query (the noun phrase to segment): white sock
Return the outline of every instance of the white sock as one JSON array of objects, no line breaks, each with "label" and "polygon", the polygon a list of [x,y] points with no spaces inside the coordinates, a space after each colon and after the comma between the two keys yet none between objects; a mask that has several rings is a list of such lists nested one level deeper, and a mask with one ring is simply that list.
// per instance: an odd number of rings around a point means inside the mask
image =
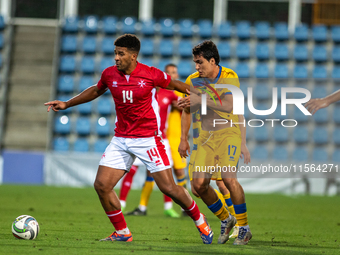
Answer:
[{"label": "white sock", "polygon": [[172,208],[173,203],[171,202],[165,202],[164,205],[164,210],[167,210]]},{"label": "white sock", "polygon": [[247,230],[247,231],[251,229],[250,228],[249,225],[245,225],[247,226],[239,226],[239,228],[243,228]]},{"label": "white sock", "polygon": [[144,212],[147,210],[147,206],[141,205],[138,206],[141,211]]},{"label": "white sock", "polygon": [[123,234],[126,235],[130,233],[130,231],[127,227],[121,230],[116,231],[118,235],[119,234]]},{"label": "white sock", "polygon": [[204,216],[201,212],[200,217],[197,221],[194,221],[196,225],[197,226],[198,226],[204,223]]},{"label": "white sock", "polygon": [[229,215],[225,220],[221,221],[221,225],[224,225],[225,226],[232,218],[230,213]]},{"label": "white sock", "polygon": [[120,200],[121,207],[124,208],[126,207],[126,201]]}]

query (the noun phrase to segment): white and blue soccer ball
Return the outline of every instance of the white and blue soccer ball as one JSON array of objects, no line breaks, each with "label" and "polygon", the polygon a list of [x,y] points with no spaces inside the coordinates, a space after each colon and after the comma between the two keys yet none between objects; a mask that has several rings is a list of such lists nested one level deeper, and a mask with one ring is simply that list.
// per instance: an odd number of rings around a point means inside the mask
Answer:
[{"label": "white and blue soccer ball", "polygon": [[13,223],[12,226],[12,232],[15,237],[19,239],[24,239],[31,240],[35,239],[38,235],[40,229],[38,223],[34,217],[27,215],[22,215],[18,217],[17,217]]}]

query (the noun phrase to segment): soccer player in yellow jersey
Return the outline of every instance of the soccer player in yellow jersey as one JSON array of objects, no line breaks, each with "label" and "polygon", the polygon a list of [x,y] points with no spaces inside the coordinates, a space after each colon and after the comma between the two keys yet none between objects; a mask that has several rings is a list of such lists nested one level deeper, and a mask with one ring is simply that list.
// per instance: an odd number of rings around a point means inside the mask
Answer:
[{"label": "soccer player in yellow jersey", "polygon": [[[220,60],[218,51],[216,45],[211,41],[205,41],[193,48],[193,59],[196,65],[196,72],[187,78],[186,83],[204,91],[211,96],[213,100],[207,100],[207,113],[205,116],[198,111],[201,101],[201,97],[193,94],[182,101],[180,105],[186,107],[182,114],[182,133],[179,151],[182,157],[186,157],[190,147],[187,139],[190,126],[190,110],[195,112],[196,122],[200,122],[201,126],[201,130],[197,130],[195,135],[195,126],[193,126],[194,130],[194,136],[197,140],[196,154],[191,156],[192,186],[208,207],[221,221],[221,233],[218,242],[225,243],[229,238],[229,233],[238,220],[239,230],[238,237],[234,240],[234,245],[243,245],[248,243],[252,236],[248,223],[246,206],[244,192],[236,177],[236,172],[231,172],[237,167],[239,158],[241,154],[242,138],[239,123],[240,123],[239,116],[233,114],[233,97],[231,92],[227,89],[216,91],[214,84],[219,83],[233,85],[239,87],[238,75],[232,70],[218,65]],[[209,184],[211,179],[221,179],[230,192],[231,199],[234,205],[236,219],[232,215],[230,215],[215,191]],[[215,125],[215,119],[229,120],[225,125]],[[218,166],[222,167],[222,171],[216,171]],[[191,109],[187,108],[191,105]]]}]

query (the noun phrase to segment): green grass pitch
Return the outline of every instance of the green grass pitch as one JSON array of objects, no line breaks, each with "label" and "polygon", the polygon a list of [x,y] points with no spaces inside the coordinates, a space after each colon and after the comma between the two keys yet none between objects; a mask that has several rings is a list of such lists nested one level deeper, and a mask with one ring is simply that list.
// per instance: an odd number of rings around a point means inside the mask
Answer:
[{"label": "green grass pitch", "polygon": [[[0,254],[159,254],[306,254],[340,254],[340,197],[299,196],[291,197],[275,194],[266,195],[246,194],[249,222],[254,238],[245,246],[233,246],[231,240],[223,245],[218,245],[217,240],[219,233],[219,221],[207,208],[200,199],[195,199],[202,212],[206,214],[215,234],[213,245],[204,245],[201,240],[192,220],[187,217],[176,219],[166,218],[163,214],[163,201],[162,194],[156,190],[151,196],[148,211],[148,216],[126,216],[126,220],[134,238],[133,243],[99,242],[98,240],[107,236],[114,231],[102,208],[93,188],[62,188],[42,186],[22,186],[0,185]],[[11,225],[15,218],[23,214],[33,215],[38,221],[41,230],[36,240],[21,240],[15,239],[11,232]],[[140,191],[131,191],[127,203],[127,210],[132,210],[138,204]],[[180,212],[179,206],[175,205],[175,209]]]}]

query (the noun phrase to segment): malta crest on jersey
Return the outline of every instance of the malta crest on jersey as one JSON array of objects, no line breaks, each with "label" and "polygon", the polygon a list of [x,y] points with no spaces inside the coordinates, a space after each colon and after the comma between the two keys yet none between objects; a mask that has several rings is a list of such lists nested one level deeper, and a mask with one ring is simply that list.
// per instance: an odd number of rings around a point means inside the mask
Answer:
[{"label": "malta crest on jersey", "polygon": [[146,82],[144,80],[140,80],[138,83],[138,85],[141,87],[139,88],[144,88],[146,86]]}]

